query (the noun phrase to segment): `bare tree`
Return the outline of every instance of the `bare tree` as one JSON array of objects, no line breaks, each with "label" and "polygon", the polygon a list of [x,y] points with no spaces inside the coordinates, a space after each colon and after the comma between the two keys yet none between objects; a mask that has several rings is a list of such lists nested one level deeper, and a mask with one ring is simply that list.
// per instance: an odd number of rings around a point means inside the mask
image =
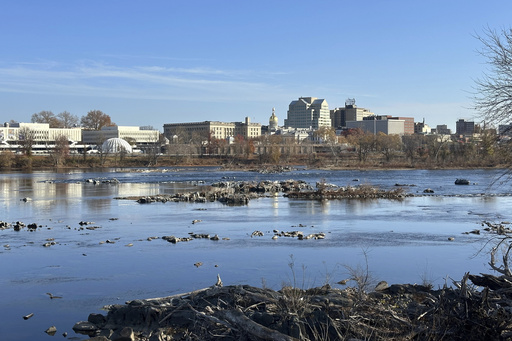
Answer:
[{"label": "bare tree", "polygon": [[61,127],[64,128],[70,128],[78,124],[79,120],[78,116],[72,114],[66,111],[63,111],[57,115]]},{"label": "bare tree", "polygon": [[346,137],[348,142],[355,147],[358,154],[359,161],[363,162],[366,161],[369,154],[374,148],[375,144],[375,136],[358,128],[351,131]]},{"label": "bare tree", "polygon": [[489,68],[487,72],[481,78],[476,80],[474,100],[474,107],[482,116],[483,120],[499,123],[503,122],[508,123],[512,115],[512,28],[504,28],[499,31],[487,28],[482,35],[477,35],[476,38],[483,44],[483,48],[479,52],[485,58]]},{"label": "bare tree", "polygon": [[335,131],[332,127],[323,126],[314,132],[315,139],[327,145],[331,151],[333,157],[336,165],[338,165],[339,157],[340,152],[341,154],[341,146],[339,143],[338,138]]},{"label": "bare tree", "polygon": [[400,150],[402,146],[402,142],[400,136],[396,134],[392,134],[388,135],[382,132],[379,132],[376,137],[376,148],[385,158],[387,162],[391,161],[394,155]]},{"label": "bare tree", "polygon": [[91,110],[86,115],[81,118],[81,124],[84,128],[94,130],[100,130],[102,127],[115,125],[111,120],[110,116],[106,114],[99,110]]},{"label": "bare tree", "polygon": [[23,153],[27,156],[31,156],[32,154],[32,150],[34,142],[35,135],[33,131],[29,128],[28,127],[24,127],[18,130],[18,138],[20,147]]},{"label": "bare tree", "polygon": [[51,156],[54,162],[55,166],[57,166],[61,165],[64,160],[66,159],[69,154],[69,141],[66,136],[62,135],[59,135],[56,139],[54,148],[50,153]]},{"label": "bare tree", "polygon": [[449,149],[448,147],[451,142],[451,139],[449,135],[439,135],[429,135],[425,136],[425,141],[428,148],[430,159],[438,163],[440,155],[443,160],[449,153]]},{"label": "bare tree", "polygon": [[60,124],[59,120],[52,111],[42,111],[38,113],[34,113],[31,118],[31,122],[34,123],[47,123],[49,124],[51,128],[56,128],[60,126]]},{"label": "bare tree", "polygon": [[158,133],[158,135],[151,136],[148,140],[148,145],[143,149],[146,155],[147,161],[147,166],[156,166],[158,162],[158,159],[161,154],[161,150],[165,143],[165,138],[162,133]]}]

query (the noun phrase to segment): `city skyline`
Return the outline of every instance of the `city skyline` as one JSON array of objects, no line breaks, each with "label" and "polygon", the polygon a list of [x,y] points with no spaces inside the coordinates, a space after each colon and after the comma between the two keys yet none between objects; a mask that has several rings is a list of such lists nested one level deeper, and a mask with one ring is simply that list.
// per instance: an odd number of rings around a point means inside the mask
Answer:
[{"label": "city skyline", "polygon": [[1,5],[0,35],[3,43],[0,59],[0,114],[4,120],[30,121],[31,115],[46,110],[58,113],[67,111],[80,117],[95,109],[102,110],[120,125],[151,125],[160,130],[164,123],[216,120],[221,121],[241,121],[245,116],[266,125],[274,107],[282,126],[290,103],[296,98],[310,96],[326,99],[330,109],[344,106],[346,98],[355,98],[357,106],[369,109],[378,115],[411,116],[432,126],[447,124],[453,131],[458,118],[479,121],[470,108],[474,79],[482,77],[486,69],[485,60],[477,53],[482,44],[475,38],[487,28],[499,30],[508,26],[512,3],[490,0],[485,5],[478,1],[467,1],[412,3],[405,1],[344,3],[339,1],[321,1],[313,6],[307,1],[254,2],[202,1],[178,2],[157,0],[146,3],[131,1],[90,1],[86,3],[63,1],[41,2],[31,0],[22,2],[6,2]]}]

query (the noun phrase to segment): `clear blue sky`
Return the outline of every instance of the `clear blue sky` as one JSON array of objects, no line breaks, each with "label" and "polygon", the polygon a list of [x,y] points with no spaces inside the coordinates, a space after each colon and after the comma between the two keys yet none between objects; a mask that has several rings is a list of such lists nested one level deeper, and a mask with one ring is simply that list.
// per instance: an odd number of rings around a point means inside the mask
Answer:
[{"label": "clear blue sky", "polygon": [[75,1],[5,0],[0,5],[0,120],[29,121],[33,113],[48,110],[58,113],[68,111],[80,117],[95,108],[106,113],[119,125],[151,125],[161,130],[164,123],[212,120],[241,122],[247,115],[254,121],[267,124],[273,106],[282,125],[290,102],[301,96],[325,98],[331,108],[343,106],[346,98],[355,98],[357,106],[367,108],[380,115],[413,116],[417,122],[423,119],[431,126],[446,124],[453,129],[458,118],[473,119],[476,113],[469,110],[474,79],[481,77],[486,68],[483,58],[477,53],[481,43],[473,36],[482,33],[487,26],[498,29],[511,27],[512,1],[410,1],[296,1],[237,1],[213,0],[163,1],[101,0]]}]

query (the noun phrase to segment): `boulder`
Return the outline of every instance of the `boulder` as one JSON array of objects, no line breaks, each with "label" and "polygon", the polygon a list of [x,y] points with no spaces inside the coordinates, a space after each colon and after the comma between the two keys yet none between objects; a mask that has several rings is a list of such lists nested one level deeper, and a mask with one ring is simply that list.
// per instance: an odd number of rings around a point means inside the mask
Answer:
[{"label": "boulder", "polygon": [[72,329],[77,333],[88,335],[91,335],[95,333],[99,328],[94,324],[88,321],[80,321],[75,324]]}]

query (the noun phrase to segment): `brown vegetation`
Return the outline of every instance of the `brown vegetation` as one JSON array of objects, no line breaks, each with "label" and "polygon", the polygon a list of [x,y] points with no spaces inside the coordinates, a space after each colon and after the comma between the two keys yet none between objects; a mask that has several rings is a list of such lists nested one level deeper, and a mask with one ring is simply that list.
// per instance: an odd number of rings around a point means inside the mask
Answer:
[{"label": "brown vegetation", "polygon": [[[158,141],[155,148],[147,149],[145,155],[95,155],[91,154],[69,155],[61,149],[46,158],[32,155],[31,145],[33,140],[28,131],[21,144],[24,157],[31,160],[20,160],[18,156],[3,152],[0,169],[31,167],[118,167],[193,166],[221,166],[232,169],[244,169],[265,166],[284,166],[303,165],[308,167],[337,169],[380,168],[388,169],[407,168],[433,169],[438,168],[464,168],[507,167],[512,161],[512,154],[509,141],[498,139],[495,133],[482,129],[480,134],[471,138],[457,139],[435,135],[408,135],[401,138],[397,135],[387,135],[380,133],[376,136],[356,129],[348,132],[342,136],[335,136],[332,130],[324,129],[315,133],[315,142],[289,140],[279,135],[265,136],[248,140],[238,136],[231,145],[211,136],[192,136],[175,140],[161,152],[160,147],[162,141]],[[8,161],[17,157],[17,163]]]}]

